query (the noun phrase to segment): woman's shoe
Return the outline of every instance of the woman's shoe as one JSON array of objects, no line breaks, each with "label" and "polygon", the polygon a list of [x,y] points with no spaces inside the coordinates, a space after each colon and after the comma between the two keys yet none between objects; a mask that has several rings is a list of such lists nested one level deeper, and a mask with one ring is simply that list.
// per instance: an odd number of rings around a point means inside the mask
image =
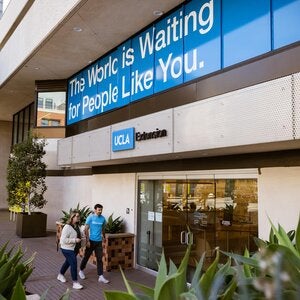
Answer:
[{"label": "woman's shoe", "polygon": [[78,290],[83,288],[83,286],[78,282],[73,282],[73,289],[77,289]]},{"label": "woman's shoe", "polygon": [[66,277],[65,279],[64,275],[60,274],[58,274],[57,279],[58,280],[63,283],[67,282],[66,281]]}]

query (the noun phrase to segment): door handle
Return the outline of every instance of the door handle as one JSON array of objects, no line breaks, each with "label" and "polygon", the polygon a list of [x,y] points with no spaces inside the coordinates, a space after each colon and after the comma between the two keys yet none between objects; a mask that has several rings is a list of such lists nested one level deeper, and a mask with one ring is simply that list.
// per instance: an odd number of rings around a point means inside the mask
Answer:
[{"label": "door handle", "polygon": [[181,231],[180,236],[180,240],[181,244],[186,244],[186,231]]},{"label": "door handle", "polygon": [[186,237],[186,244],[188,245],[192,245],[193,243],[193,233],[191,232],[187,232]]}]

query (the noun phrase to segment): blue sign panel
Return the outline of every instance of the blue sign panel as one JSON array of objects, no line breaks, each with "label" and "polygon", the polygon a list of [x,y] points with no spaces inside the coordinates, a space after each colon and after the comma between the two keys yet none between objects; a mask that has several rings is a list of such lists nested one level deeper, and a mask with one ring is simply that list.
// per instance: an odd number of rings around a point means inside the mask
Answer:
[{"label": "blue sign panel", "polygon": [[273,8],[273,18],[274,26],[273,24],[274,32],[273,36],[274,40],[274,49],[296,42],[300,40],[300,0],[272,0]]},{"label": "blue sign panel", "polygon": [[68,84],[67,125],[122,107],[130,103],[177,86],[232,65],[252,58],[288,44],[299,41],[300,37],[299,15],[300,7],[300,0],[254,0],[250,1],[232,0],[191,0],[160,20],[150,26],[145,30],[122,44],[117,48],[69,79]]},{"label": "blue sign panel", "polygon": [[183,83],[183,41],[184,31],[183,14],[184,8],[182,7],[166,18],[157,23],[155,27],[155,39],[154,43],[155,51],[155,92],[159,92]]},{"label": "blue sign panel", "polygon": [[185,13],[184,50],[184,82],[194,79],[221,69],[221,61],[220,57],[221,49],[221,16],[220,18],[221,10],[220,1],[212,1],[208,2],[204,0],[199,0],[195,1],[192,1],[185,6]]},{"label": "blue sign panel", "polygon": [[112,134],[112,151],[114,152],[126,150],[134,149],[135,142],[135,132],[134,128],[128,128],[117,131],[114,131]]},{"label": "blue sign panel", "polygon": [[153,44],[154,36],[154,28],[152,25],[150,28],[139,35],[132,39],[132,46],[134,50],[134,61],[131,67],[131,102],[153,94],[154,80],[154,70],[153,66],[154,62],[154,48]]},{"label": "blue sign panel", "polygon": [[222,0],[223,7],[222,24],[224,38],[223,53],[224,67],[229,66],[265,53],[271,50],[271,45],[270,0],[254,0],[250,1],[230,0]]}]

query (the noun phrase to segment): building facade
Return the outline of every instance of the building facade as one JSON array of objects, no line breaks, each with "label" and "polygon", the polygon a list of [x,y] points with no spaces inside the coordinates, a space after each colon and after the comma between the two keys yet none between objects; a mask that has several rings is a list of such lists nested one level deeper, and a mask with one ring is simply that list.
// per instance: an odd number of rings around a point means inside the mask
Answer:
[{"label": "building facade", "polygon": [[[62,209],[99,203],[104,204],[104,215],[122,216],[126,224],[126,231],[136,234],[135,259],[136,265],[147,270],[156,270],[156,262],[163,250],[175,263],[180,261],[187,244],[193,243],[193,255],[198,259],[204,251],[211,257],[216,246],[228,251],[242,252],[245,246],[254,250],[253,236],[267,238],[270,228],[268,218],[280,223],[288,230],[295,227],[299,219],[300,133],[300,0],[231,1],[221,0],[164,1],[164,5],[158,1],[116,1],[110,4],[96,1],[65,1],[63,5],[58,1],[11,1],[0,21],[1,52],[0,89],[2,152],[0,170],[2,174],[1,189],[5,195],[5,167],[11,144],[21,141],[32,127],[42,136],[47,138],[48,189],[46,211],[48,215],[48,229],[54,229]],[[7,208],[4,195],[0,200],[1,208]],[[29,39],[23,38],[30,30],[34,33]]]}]

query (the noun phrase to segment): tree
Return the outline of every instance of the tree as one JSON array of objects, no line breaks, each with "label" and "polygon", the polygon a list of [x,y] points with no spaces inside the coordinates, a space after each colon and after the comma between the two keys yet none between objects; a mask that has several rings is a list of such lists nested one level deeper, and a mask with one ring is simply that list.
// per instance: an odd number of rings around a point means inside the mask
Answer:
[{"label": "tree", "polygon": [[20,143],[14,145],[8,161],[7,174],[7,179],[8,203],[10,207],[16,205],[22,208],[23,213],[27,207],[28,213],[29,215],[36,208],[43,209],[47,202],[43,195],[47,189],[45,181],[46,173],[46,165],[42,160],[45,153],[44,146],[45,148],[46,143],[44,139],[39,139],[35,136],[29,135],[28,139]]}]

